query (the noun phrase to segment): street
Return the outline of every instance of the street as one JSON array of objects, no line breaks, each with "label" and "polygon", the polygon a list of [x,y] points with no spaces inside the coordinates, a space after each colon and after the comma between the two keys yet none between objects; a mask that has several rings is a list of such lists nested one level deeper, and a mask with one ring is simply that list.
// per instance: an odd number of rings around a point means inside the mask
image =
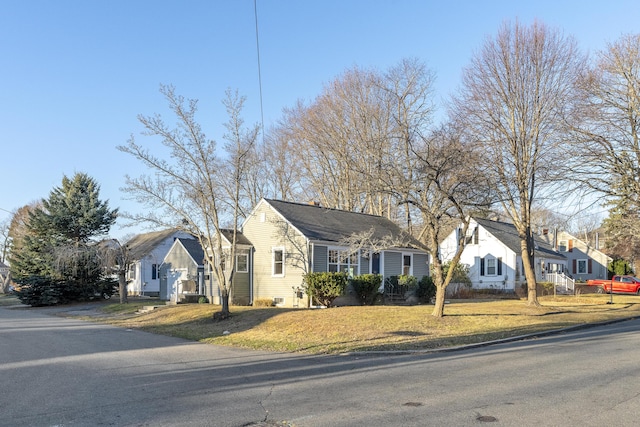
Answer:
[{"label": "street", "polygon": [[468,426],[489,424],[507,426],[637,426],[640,412],[640,320],[632,320],[529,340],[458,351],[434,353],[312,356],[296,354],[278,354],[214,346],[99,324],[53,316],[45,309],[0,309],[0,379],[0,426],[248,426],[252,425],[329,426]]}]

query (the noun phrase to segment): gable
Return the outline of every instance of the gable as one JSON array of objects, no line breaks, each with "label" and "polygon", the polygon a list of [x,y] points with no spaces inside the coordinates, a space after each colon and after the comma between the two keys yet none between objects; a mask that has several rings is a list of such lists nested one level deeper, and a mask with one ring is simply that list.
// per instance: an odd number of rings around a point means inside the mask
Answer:
[{"label": "gable", "polygon": [[190,234],[174,229],[168,229],[164,230],[140,234],[133,237],[127,244],[131,258],[134,260],[139,260],[150,254],[154,249],[169,239],[176,237],[188,238]]},{"label": "gable", "polygon": [[[521,252],[521,240],[515,227],[513,224],[485,219],[474,219],[475,222],[486,231],[492,235],[510,250],[519,255]],[[547,258],[553,258],[566,259],[563,255],[554,250],[552,246],[536,236],[534,236],[534,242],[535,246],[534,253],[534,257]]]}]

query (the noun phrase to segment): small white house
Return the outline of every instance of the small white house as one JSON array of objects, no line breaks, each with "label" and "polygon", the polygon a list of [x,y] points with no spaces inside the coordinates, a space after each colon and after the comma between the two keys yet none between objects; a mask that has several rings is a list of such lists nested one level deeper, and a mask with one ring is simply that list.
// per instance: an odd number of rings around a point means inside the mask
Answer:
[{"label": "small white house", "polygon": [[[490,289],[507,292],[513,292],[525,282],[524,272],[521,254],[521,241],[513,224],[485,219],[478,219],[472,218],[465,240],[465,247],[460,260],[461,264],[468,266],[472,287],[476,289]],[[556,272],[560,273],[567,271],[567,258],[541,239],[535,238],[534,265],[537,280],[544,280],[547,273]],[[462,227],[458,227],[440,244],[440,251],[443,261],[450,261],[456,252]]]},{"label": "small white house", "polygon": [[132,261],[130,265],[128,276],[128,295],[160,296],[160,266],[173,244],[175,239],[193,239],[193,236],[185,232],[172,229],[165,230],[146,233],[137,235],[128,242],[127,244]]}]

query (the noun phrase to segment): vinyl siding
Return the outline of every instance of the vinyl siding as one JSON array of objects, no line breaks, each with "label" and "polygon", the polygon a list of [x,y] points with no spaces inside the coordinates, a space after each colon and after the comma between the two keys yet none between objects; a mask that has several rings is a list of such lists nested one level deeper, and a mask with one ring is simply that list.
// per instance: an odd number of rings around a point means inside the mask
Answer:
[{"label": "vinyl siding", "polygon": [[[293,289],[302,286],[305,267],[309,263],[306,240],[291,227],[285,230],[288,223],[283,223],[282,217],[275,212],[266,201],[261,201],[243,225],[243,234],[254,245],[253,268],[253,275],[254,299],[265,298],[272,299],[277,297],[284,298],[284,306],[294,306]],[[285,252],[284,267],[284,277],[272,276],[273,247],[284,247]]]},{"label": "vinyl siding", "polygon": [[318,245],[314,245],[313,250],[313,272],[326,272],[328,269],[328,250],[327,246]]},{"label": "vinyl siding", "polygon": [[419,254],[417,253],[413,255],[413,274],[419,281],[423,277],[429,275],[428,254]]},{"label": "vinyl siding", "polygon": [[368,253],[363,251],[362,250],[360,257],[359,256],[360,270],[360,274],[368,274],[370,271],[370,259],[363,256],[362,257],[362,253]]},{"label": "vinyl siding", "polygon": [[385,278],[402,274],[402,253],[400,252],[384,251],[384,276]]}]

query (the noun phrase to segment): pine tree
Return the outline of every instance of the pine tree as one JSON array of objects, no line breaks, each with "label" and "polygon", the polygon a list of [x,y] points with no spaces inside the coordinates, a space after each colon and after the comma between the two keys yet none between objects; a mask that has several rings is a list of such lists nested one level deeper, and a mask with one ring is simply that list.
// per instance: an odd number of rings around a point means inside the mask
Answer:
[{"label": "pine tree", "polygon": [[107,202],[99,200],[99,186],[90,176],[78,172],[72,179],[63,176],[62,185],[51,191],[48,199],[42,200],[42,205],[29,212],[25,235],[12,252],[11,266],[13,278],[18,284],[27,285],[19,295],[22,301],[34,305],[44,305],[62,303],[72,300],[82,299],[92,296],[102,277],[102,269],[98,257],[97,246],[90,240],[94,237],[106,234],[117,218],[118,209],[110,210]]}]

